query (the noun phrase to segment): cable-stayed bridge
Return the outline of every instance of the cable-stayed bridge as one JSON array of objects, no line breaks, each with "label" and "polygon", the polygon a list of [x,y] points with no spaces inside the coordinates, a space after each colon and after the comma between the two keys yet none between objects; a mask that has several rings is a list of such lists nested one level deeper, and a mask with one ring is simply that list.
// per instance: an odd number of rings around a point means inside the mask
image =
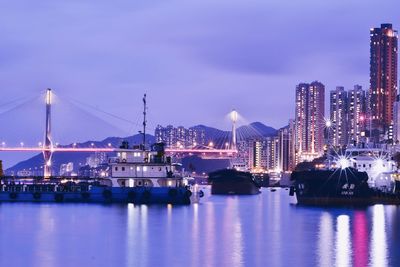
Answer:
[{"label": "cable-stayed bridge", "polygon": [[[98,152],[116,152],[120,149],[118,145],[109,143],[103,147],[97,147],[94,142],[86,146],[78,145],[74,143],[68,146],[61,146],[52,139],[52,108],[53,94],[51,89],[47,89],[45,95],[45,121],[44,138],[43,142],[38,142],[37,146],[27,146],[24,142],[20,142],[19,146],[8,146],[6,141],[2,141],[0,145],[0,152],[39,152],[43,154],[43,172],[45,177],[50,177],[52,174],[52,157],[53,153],[62,152],[87,152],[91,153]],[[174,148],[166,148],[166,153],[175,156],[182,157],[188,155],[197,155],[204,158],[231,158],[237,154],[236,143],[236,127],[237,115],[236,111],[232,111],[231,115],[232,127],[232,132],[231,139],[222,146],[224,148],[214,147],[213,143],[208,146],[199,146],[191,148],[180,147]],[[101,112],[118,119],[128,122],[130,121],[107,112],[101,111]],[[12,101],[5,104],[12,104]]]}]

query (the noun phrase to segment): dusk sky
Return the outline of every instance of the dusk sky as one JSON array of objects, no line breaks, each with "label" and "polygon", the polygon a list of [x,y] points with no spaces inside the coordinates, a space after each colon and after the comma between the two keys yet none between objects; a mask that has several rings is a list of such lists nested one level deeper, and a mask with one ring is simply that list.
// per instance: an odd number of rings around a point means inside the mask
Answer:
[{"label": "dusk sky", "polygon": [[[188,126],[203,124],[229,130],[226,114],[235,107],[248,122],[259,121],[276,128],[284,126],[294,113],[294,89],[297,83],[318,80],[326,85],[326,94],[338,84],[350,89],[355,83],[367,88],[369,80],[369,29],[384,23],[393,23],[396,30],[400,28],[398,0],[372,1],[322,1],[318,0],[296,1],[269,0],[255,1],[165,1],[105,1],[101,0],[91,1],[26,1],[17,0],[0,2],[0,68],[2,95],[0,103],[4,103],[22,96],[35,96],[50,86],[60,98],[69,97],[140,124],[143,92],[148,94],[150,133],[156,124],[168,124]],[[54,115],[59,127],[56,134],[61,142],[82,141],[88,138],[99,139],[111,135],[126,135],[137,132],[140,128],[118,121],[113,125],[121,124],[118,130],[106,125],[97,127],[96,121],[87,118],[92,124],[89,128],[82,115],[73,116],[64,110],[64,115]],[[41,101],[36,112],[22,112],[19,117],[11,112],[0,116],[1,123],[12,125],[16,133],[12,134],[14,141],[30,137],[40,140],[43,134],[43,109]],[[6,126],[1,138],[7,140],[11,138]]]}]

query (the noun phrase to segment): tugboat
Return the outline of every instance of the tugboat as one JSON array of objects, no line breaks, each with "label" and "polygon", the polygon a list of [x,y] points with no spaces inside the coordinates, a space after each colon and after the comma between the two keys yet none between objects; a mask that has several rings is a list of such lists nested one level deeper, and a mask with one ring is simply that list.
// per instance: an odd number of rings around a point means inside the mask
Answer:
[{"label": "tugboat", "polygon": [[224,169],[209,173],[209,181],[211,184],[211,194],[234,195],[252,195],[260,193],[260,185],[256,181],[253,176],[250,172],[239,171],[235,169]]},{"label": "tugboat", "polygon": [[0,202],[74,202],[97,203],[124,203],[147,204],[190,204],[191,200],[196,201],[205,194],[194,185],[193,191],[187,181],[176,170],[176,165],[172,163],[171,158],[166,156],[164,150],[164,144],[160,143],[153,145],[149,150],[145,148],[146,103],[144,97],[144,119],[143,144],[136,147],[130,147],[128,142],[123,142],[119,149],[115,150],[117,156],[109,159],[110,177],[98,179],[77,178],[65,180],[58,178],[26,178],[4,177],[0,161]]},{"label": "tugboat", "polygon": [[[148,204],[161,204],[165,203],[178,204],[191,204],[192,191],[189,186],[179,173],[175,172],[175,166],[171,162],[170,157],[165,157],[164,153],[163,144],[155,144],[150,151],[146,151],[136,148],[130,149],[127,142],[124,142],[120,149],[116,149],[117,157],[110,158],[109,163],[111,171],[111,177],[93,180],[77,179],[62,181],[58,179],[40,179],[42,180],[27,179],[3,178],[0,184],[0,202],[76,202],[99,203],[125,203]],[[199,192],[195,191],[193,197],[198,198]]]},{"label": "tugboat", "polygon": [[294,171],[290,177],[294,184],[290,189],[290,195],[296,194],[297,200],[299,204],[312,205],[362,205],[387,204],[400,205],[400,182],[395,171],[395,164],[385,152],[379,149],[359,149],[353,148],[346,151],[345,155],[338,158],[334,168],[330,168],[329,163],[327,169],[315,169],[300,171]]}]

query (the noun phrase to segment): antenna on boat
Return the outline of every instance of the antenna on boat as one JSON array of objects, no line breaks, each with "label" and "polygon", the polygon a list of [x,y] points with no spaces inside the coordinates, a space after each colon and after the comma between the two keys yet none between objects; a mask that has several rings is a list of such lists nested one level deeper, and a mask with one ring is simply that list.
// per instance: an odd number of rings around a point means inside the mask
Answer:
[{"label": "antenna on boat", "polygon": [[146,116],[147,108],[146,103],[147,105],[146,100],[146,94],[144,94],[143,101],[144,107],[143,116],[144,114],[143,125],[143,150],[147,149],[146,148],[146,124],[147,126]]}]

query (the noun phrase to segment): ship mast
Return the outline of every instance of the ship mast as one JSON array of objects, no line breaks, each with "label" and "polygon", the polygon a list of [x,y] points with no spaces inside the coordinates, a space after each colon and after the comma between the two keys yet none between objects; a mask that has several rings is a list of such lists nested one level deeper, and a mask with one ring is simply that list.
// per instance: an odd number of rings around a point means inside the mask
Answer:
[{"label": "ship mast", "polygon": [[143,113],[144,117],[143,122],[143,150],[146,150],[146,126],[147,125],[146,116],[147,108],[146,103],[147,105],[146,100],[146,94],[144,94],[143,100],[144,108]]}]

